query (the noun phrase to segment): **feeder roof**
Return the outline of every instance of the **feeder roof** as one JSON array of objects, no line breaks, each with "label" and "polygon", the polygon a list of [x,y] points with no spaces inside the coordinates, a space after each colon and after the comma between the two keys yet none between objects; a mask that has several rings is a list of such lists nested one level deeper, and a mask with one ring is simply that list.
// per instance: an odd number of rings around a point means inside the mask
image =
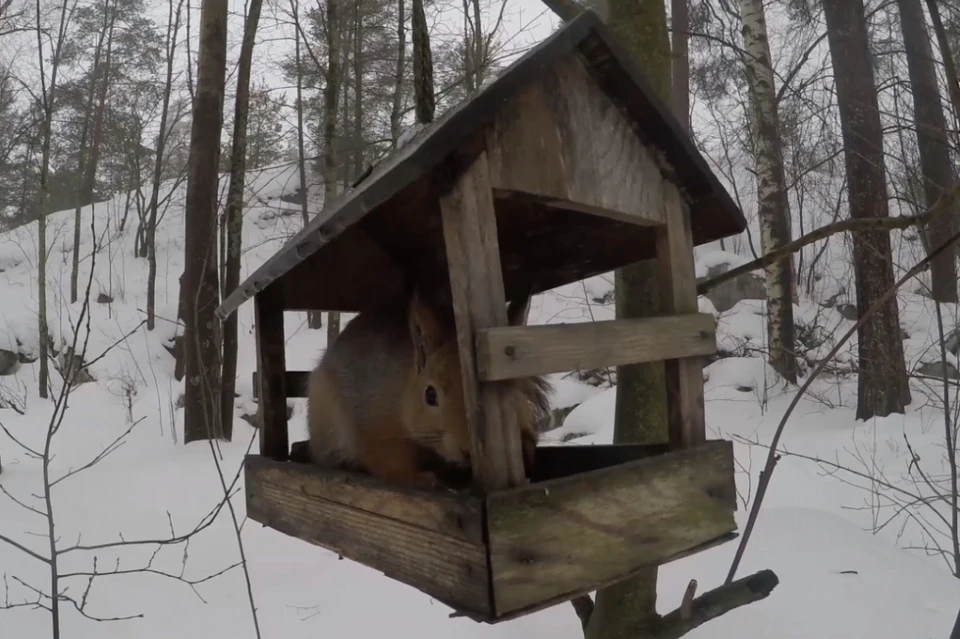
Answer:
[{"label": "feeder roof", "polygon": [[[225,299],[216,314],[223,320],[247,300],[272,284],[282,290],[283,307],[288,310],[334,310],[359,312],[403,294],[411,278],[422,286],[444,286],[447,277],[438,196],[453,180],[454,167],[482,151],[488,131],[509,108],[516,113],[524,91],[573,58],[586,70],[582,78],[627,124],[654,158],[664,179],[674,184],[688,207],[694,244],[698,245],[737,234],[747,226],[743,215],[664,103],[657,96],[609,30],[593,12],[586,11],[537,45],[477,92],[430,124],[413,129],[414,136],[367,172],[355,186],[324,206],[323,210]],[[655,234],[647,226],[552,206],[550,202],[497,198],[495,204],[505,291],[508,297],[523,291],[538,292],[655,256]],[[523,153],[536,155],[547,150],[526,148]],[[536,127],[536,118],[529,115],[530,125]]]}]

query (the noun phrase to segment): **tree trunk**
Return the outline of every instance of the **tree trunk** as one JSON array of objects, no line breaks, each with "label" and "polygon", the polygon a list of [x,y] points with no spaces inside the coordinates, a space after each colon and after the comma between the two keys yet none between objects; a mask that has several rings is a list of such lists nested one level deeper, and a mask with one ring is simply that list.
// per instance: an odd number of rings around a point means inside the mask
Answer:
[{"label": "tree trunk", "polygon": [[[297,27],[295,31],[295,64],[296,68],[297,128],[298,171],[301,195],[301,213],[304,226],[308,224],[309,220],[307,194],[308,195],[306,173],[305,135],[303,111],[303,68],[302,64],[299,21],[299,6],[297,0],[292,0],[291,5]],[[307,324],[310,329],[322,329],[322,313],[318,311],[312,311],[307,313]]]},{"label": "tree trunk", "polygon": [[684,129],[688,134],[690,128],[689,105],[689,94],[690,72],[688,52],[689,34],[689,18],[687,0],[672,0],[671,8],[673,37],[672,42],[672,110]]},{"label": "tree trunk", "polygon": [[363,17],[360,0],[354,0],[354,20],[355,24],[353,48],[354,98],[354,129],[353,133],[354,141],[353,173],[351,181],[358,179],[364,170],[363,111],[362,89],[363,85]]},{"label": "tree trunk", "polygon": [[[907,59],[914,104],[914,116],[925,197],[925,208],[932,206],[942,194],[953,186],[954,182],[950,151],[935,65],[926,27],[921,0],[898,0],[902,32]],[[931,262],[931,288],[933,299],[943,303],[957,303],[957,276],[954,251],[944,251]],[[937,217],[926,230],[925,244],[928,252],[938,246],[939,242],[955,233],[957,226],[957,213],[954,209]]]},{"label": "tree trunk", "polygon": [[107,36],[105,56],[99,87],[98,107],[95,113],[94,125],[88,165],[84,175],[80,199],[83,204],[87,205],[93,203],[96,180],[96,173],[103,141],[103,129],[108,91],[111,66],[112,46],[115,22],[117,13],[115,6],[110,18]]},{"label": "tree trunk", "polygon": [[432,54],[424,10],[423,0],[413,0],[412,7],[412,33],[415,104],[416,121],[424,125],[433,121],[435,110],[435,100],[433,80]]},{"label": "tree trunk", "polygon": [[[848,187],[848,198],[851,217],[888,217],[888,209],[885,179],[882,133],[862,0],[824,0],[823,4],[841,122]],[[911,400],[902,346],[897,298],[893,296],[858,332],[859,366],[857,420],[885,416],[893,412],[902,413]],[[862,315],[893,283],[893,275],[890,238],[886,232],[857,233],[852,237],[858,314]]]},{"label": "tree trunk", "polygon": [[402,113],[406,39],[405,18],[405,0],[397,0],[398,17],[397,30],[398,45],[394,92],[391,114],[391,131],[392,145],[395,149],[401,133],[401,121]]},{"label": "tree trunk", "polygon": [[182,285],[186,288],[182,299],[184,310],[185,396],[184,443],[222,436],[218,400],[220,367],[218,352],[217,320],[214,313],[218,300],[217,263],[217,220],[218,170],[225,75],[227,19],[227,0],[203,0],[201,11],[201,28],[197,67],[196,94],[193,111],[189,169],[186,199],[185,269]]},{"label": "tree trunk", "polygon": [[[604,18],[626,47],[661,99],[669,102],[671,91],[671,52],[667,29],[664,0],[609,0],[606,4],[608,15]],[[618,386],[616,397],[614,443],[660,443],[668,441],[665,372],[662,362],[617,367]],[[653,566],[629,580],[598,590],[594,610],[585,631],[586,639],[641,639],[652,634],[660,619],[656,610],[658,568]],[[656,261],[650,260],[618,269],[615,273],[616,318],[621,319],[654,316],[660,309]]]},{"label": "tree trunk", "polygon": [[[239,287],[240,263],[242,243],[242,213],[246,157],[246,135],[249,111],[249,91],[252,57],[262,4],[262,0],[251,0],[245,26],[238,65],[238,70],[230,172],[225,219],[227,227],[227,252],[225,269],[224,288],[227,294]],[[223,324],[223,364],[220,414],[222,419],[222,435],[228,442],[232,439],[238,352],[238,313],[233,313]]]},{"label": "tree trunk", "polygon": [[[327,83],[324,93],[324,206],[328,206],[337,194],[338,172],[338,153],[336,135],[337,129],[339,93],[342,70],[340,35],[341,26],[338,8],[339,0],[327,0],[326,20],[328,55]],[[328,315],[327,341],[328,347],[339,334],[339,314],[331,311]]]},{"label": "tree trunk", "polygon": [[[104,7],[104,21],[103,28],[100,32],[95,46],[93,67],[88,88],[83,122],[81,126],[81,131],[77,175],[82,179],[86,164],[87,143],[90,119],[92,114],[94,94],[97,80],[101,72],[101,54],[108,27],[108,19],[110,9],[108,1]],[[78,296],[79,260],[81,236],[81,210],[83,206],[91,203],[82,197],[82,188],[77,188],[74,222],[74,236],[71,272],[71,282],[70,299],[71,303],[76,303]]]},{"label": "tree trunk", "polygon": [[157,272],[156,253],[156,231],[159,202],[159,192],[168,133],[167,126],[169,115],[169,106],[172,92],[173,68],[183,0],[179,0],[174,16],[173,0],[169,0],[168,30],[166,38],[166,72],[161,111],[160,126],[157,139],[153,181],[148,209],[148,221],[145,231],[145,240],[148,263],[147,304],[147,329],[154,330],[156,321],[156,276]]},{"label": "tree trunk", "polygon": [[[41,14],[36,14],[36,25],[37,49],[42,95],[43,122],[42,127],[41,160],[38,195],[36,210],[38,222],[38,357],[39,362],[38,383],[38,396],[43,399],[48,399],[49,373],[49,333],[47,315],[46,284],[46,262],[47,258],[46,235],[46,217],[48,213],[50,192],[49,183],[49,174],[56,88],[68,14],[67,0],[63,1],[60,12],[60,23],[57,40],[51,65],[51,77],[49,87],[45,84],[43,46],[43,31],[41,27]],[[54,596],[50,608],[53,619],[53,632],[55,637],[59,637],[59,600]]]},{"label": "tree trunk", "polygon": [[[778,108],[763,5],[762,0],[740,0],[740,10],[743,23],[744,59],[752,106],[753,142],[757,180],[758,214],[761,233],[761,250],[766,254],[790,242],[791,236],[789,205],[780,137]],[[770,365],[783,377],[794,384],[797,380],[797,364],[794,352],[794,323],[792,298],[792,257],[788,257],[765,268],[766,312]]]}]

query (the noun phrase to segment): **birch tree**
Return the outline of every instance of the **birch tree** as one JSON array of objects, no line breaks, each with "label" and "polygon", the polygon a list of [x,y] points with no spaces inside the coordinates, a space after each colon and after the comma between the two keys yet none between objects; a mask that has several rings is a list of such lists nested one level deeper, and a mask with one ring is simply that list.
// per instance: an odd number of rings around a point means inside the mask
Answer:
[{"label": "birch tree", "polygon": [[[779,130],[779,114],[763,4],[762,0],[740,0],[744,54],[743,56],[750,93],[754,157],[756,168],[758,212],[762,253],[769,253],[791,241],[790,213]],[[797,382],[797,365],[794,353],[794,324],[792,298],[792,257],[770,265],[765,269],[766,313],[770,364],[783,377],[793,383]]]}]

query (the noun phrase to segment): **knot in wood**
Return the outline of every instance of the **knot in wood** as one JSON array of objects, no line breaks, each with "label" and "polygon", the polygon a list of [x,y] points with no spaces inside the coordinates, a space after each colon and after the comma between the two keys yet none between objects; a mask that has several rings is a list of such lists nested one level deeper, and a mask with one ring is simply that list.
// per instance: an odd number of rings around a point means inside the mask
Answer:
[{"label": "knot in wood", "polygon": [[516,347],[512,345],[507,345],[504,349],[504,353],[509,357],[514,357],[516,354]]}]

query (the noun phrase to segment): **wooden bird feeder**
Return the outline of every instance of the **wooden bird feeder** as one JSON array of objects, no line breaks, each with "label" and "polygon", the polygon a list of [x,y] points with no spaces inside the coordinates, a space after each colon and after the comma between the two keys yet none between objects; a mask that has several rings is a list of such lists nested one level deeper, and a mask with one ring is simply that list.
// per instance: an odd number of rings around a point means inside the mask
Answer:
[{"label": "wooden bird feeder", "polygon": [[[692,246],[742,232],[746,220],[687,137],[599,19],[588,11],[542,42],[467,101],[449,111],[378,165],[355,187],[330,204],[224,301],[217,313],[222,320],[250,297],[255,302],[261,454],[247,456],[245,474],[248,516],[274,529],[329,549],[423,591],[473,619],[494,622],[526,614],[629,577],[641,569],[707,549],[736,536],[734,466],[731,443],[705,440],[701,358],[715,351],[714,318],[698,313]],[[307,373],[285,370],[283,311],[362,312],[405,295],[410,281],[452,304],[459,339],[466,404],[472,407],[474,477],[479,490],[465,494],[392,485],[365,475],[326,469],[296,460],[303,443],[288,443],[286,399],[305,396]],[[586,368],[665,360],[669,403],[669,442],[661,445],[539,446],[534,476],[525,478],[518,436],[498,407],[499,380]],[[506,327],[505,300],[540,292],[646,259],[656,260],[661,317],[568,325]]]}]

